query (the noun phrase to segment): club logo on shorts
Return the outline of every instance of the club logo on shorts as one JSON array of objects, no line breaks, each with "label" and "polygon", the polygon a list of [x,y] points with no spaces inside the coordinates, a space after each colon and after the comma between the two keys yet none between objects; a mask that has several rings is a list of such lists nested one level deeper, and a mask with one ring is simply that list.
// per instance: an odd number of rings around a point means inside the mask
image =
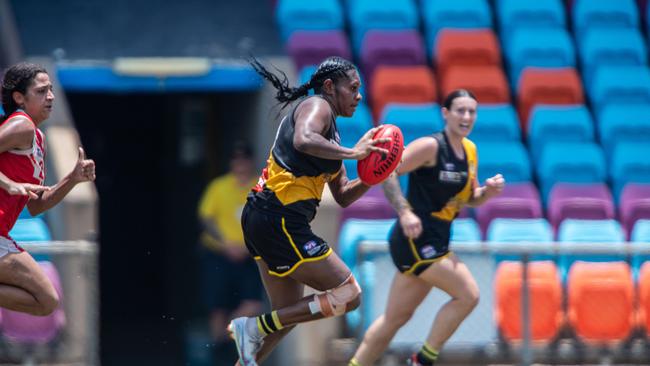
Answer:
[{"label": "club logo on shorts", "polygon": [[321,244],[318,244],[315,240],[311,240],[309,241],[303,245],[303,249],[306,251],[309,256],[313,256],[321,250]]},{"label": "club logo on shorts", "polygon": [[436,255],[436,250],[430,245],[428,245],[421,248],[421,254],[422,258],[427,259],[431,258]]}]

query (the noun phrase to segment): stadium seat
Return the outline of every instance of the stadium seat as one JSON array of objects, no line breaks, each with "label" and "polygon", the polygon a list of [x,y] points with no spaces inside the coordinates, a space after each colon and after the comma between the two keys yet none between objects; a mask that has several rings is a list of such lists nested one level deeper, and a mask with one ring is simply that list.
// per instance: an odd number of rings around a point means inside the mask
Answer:
[{"label": "stadium seat", "polygon": [[300,0],[279,0],[276,11],[276,17],[280,30],[282,40],[286,42],[294,31],[299,30],[342,30],[344,25],[343,13],[338,0],[327,0],[312,2],[308,2]]},{"label": "stadium seat", "polygon": [[527,131],[528,118],[531,110],[537,104],[584,104],[584,96],[581,82],[575,68],[551,69],[531,68],[527,68],[522,71],[517,90],[519,114],[522,125],[522,131]]},{"label": "stadium seat", "polygon": [[520,125],[517,114],[511,104],[498,104],[488,105],[480,104],[477,113],[477,119],[470,135],[470,139],[477,143],[492,141],[521,141],[521,136]]},{"label": "stadium seat", "polygon": [[453,66],[446,69],[445,74],[439,74],[441,79],[441,95],[447,95],[457,89],[468,89],[473,93],[481,104],[491,104],[510,103],[510,95],[508,83],[505,75],[500,66]]},{"label": "stadium seat", "polygon": [[434,76],[431,70],[425,66],[379,66],[375,71],[373,78],[370,82],[370,96],[372,100],[372,108],[374,117],[378,119],[382,114],[384,107],[389,103],[409,103],[413,104],[430,103],[436,102],[438,96]]},{"label": "stadium seat", "polygon": [[[627,258],[625,247],[625,237],[622,229],[619,223],[615,220],[591,220],[565,219],[559,226],[557,237],[560,252],[559,261],[559,267],[564,281],[566,282],[567,276],[570,270],[576,261],[600,262],[625,261]],[[579,252],[583,248],[607,248],[612,250],[612,253],[592,254]]]},{"label": "stadium seat", "polygon": [[617,143],[622,142],[645,142],[650,141],[650,104],[642,105],[609,104],[602,108],[597,116],[598,135],[607,155],[611,155]]},{"label": "stadium seat", "polygon": [[641,268],[638,279],[638,296],[639,302],[638,306],[639,312],[639,318],[640,324],[644,329],[646,335],[650,335],[650,262],[645,262]]},{"label": "stadium seat", "polygon": [[396,213],[384,195],[381,185],[371,187],[371,189],[357,200],[347,207],[343,208],[340,221],[344,222],[349,219],[387,219],[396,217]]},{"label": "stadium seat", "polygon": [[528,143],[530,148],[533,161],[538,161],[540,157],[542,149],[547,142],[558,142],[562,141],[577,142],[594,142],[594,124],[588,109],[583,105],[538,105],[533,108],[529,118],[528,127]]},{"label": "stadium seat", "polygon": [[[492,247],[494,243],[504,242],[524,245],[527,243],[551,243],[553,240],[553,232],[548,222],[543,218],[532,218],[528,219],[512,218],[494,218],[488,227],[486,238],[488,247]],[[515,261],[520,260],[520,255],[516,254],[510,254],[495,252],[493,258],[497,264],[505,260],[511,260]],[[554,254],[538,253],[530,256],[530,260],[555,260]]]},{"label": "stadium seat", "polygon": [[492,29],[443,29],[438,36],[432,58],[435,62],[438,73],[444,74],[449,66],[497,66],[501,67],[501,53],[499,43],[496,35]]},{"label": "stadium seat", "polygon": [[441,114],[440,107],[436,104],[431,103],[423,104],[399,104],[391,103],[386,106],[380,120],[381,124],[393,124],[398,126],[402,130],[405,146],[417,138],[435,133],[442,130],[444,126]]},{"label": "stadium seat", "polygon": [[[531,339],[535,341],[550,342],[555,338],[563,322],[562,301],[562,290],[556,265],[551,261],[539,261],[528,263],[528,291],[529,295],[530,333]],[[494,281],[495,303],[494,313],[497,326],[502,336],[508,341],[518,341],[523,338],[521,322],[522,318],[522,264],[518,262],[506,261],[500,263],[496,272]]]},{"label": "stadium seat", "polygon": [[587,30],[582,38],[578,38],[578,47],[584,79],[589,81],[592,77],[596,68],[604,65],[613,66],[624,66],[628,65],[639,66],[647,65],[648,59],[645,42],[638,29],[611,29],[596,28]]},{"label": "stadium seat", "polygon": [[467,217],[463,218],[457,218],[452,221],[450,241],[453,242],[477,242],[481,241],[481,234],[478,225],[474,219]]},{"label": "stadium seat", "polygon": [[350,47],[346,35],[340,30],[331,30],[329,31],[295,31],[289,38],[287,45],[287,50],[298,70],[302,70],[306,66],[319,64],[325,59],[330,56],[339,56],[348,60],[352,59]]},{"label": "stadium seat", "polygon": [[612,155],[612,159],[610,165],[610,175],[613,185],[613,191],[616,199],[619,197],[623,187],[629,183],[650,183],[650,161],[648,158],[650,155],[650,144],[647,142],[622,142],[617,144]]},{"label": "stadium seat", "polygon": [[458,1],[436,0],[428,0],[426,1],[420,1],[425,33],[427,50],[431,51],[436,41],[439,31],[444,28],[470,29],[485,28],[492,28],[492,16],[489,5],[487,0],[470,0]]},{"label": "stadium seat", "polygon": [[337,126],[342,146],[352,148],[365,133],[374,126],[374,125],[370,111],[368,107],[365,103],[360,103],[352,117],[343,117],[341,116],[337,117]]},{"label": "stadium seat", "polygon": [[[562,67],[576,67],[576,59],[575,50],[570,35],[564,28],[550,29],[524,28],[514,29],[513,33],[505,38],[504,49],[505,55],[509,65],[509,70],[513,88],[517,86],[519,81],[522,70],[527,67],[557,68]],[[529,2],[520,2],[523,4]]]},{"label": "stadium seat", "polygon": [[392,30],[388,31],[378,30],[368,30],[362,43],[360,56],[363,73],[372,79],[374,71],[378,65],[406,66],[415,65],[426,65],[426,58],[422,40],[419,33],[415,30]]},{"label": "stadium seat", "polygon": [[578,337],[587,342],[618,342],[626,339],[635,325],[634,300],[634,286],[629,266],[626,262],[591,263],[585,262],[578,262],[572,267],[568,280],[568,320]]},{"label": "stadium seat", "polygon": [[610,104],[623,104],[630,105],[639,104],[646,105],[650,104],[650,71],[647,66],[602,66],[597,69],[591,82],[585,80],[589,98],[596,115],[606,106]]},{"label": "stadium seat", "polygon": [[619,209],[619,216],[622,224],[627,233],[631,233],[635,223],[636,222],[641,219],[645,219],[650,220],[650,184],[636,184],[632,183],[624,186],[624,187],[620,196]]},{"label": "stadium seat", "polygon": [[479,159],[478,178],[481,185],[486,179],[498,174],[502,174],[509,183],[524,182],[531,181],[531,165],[527,151],[520,141],[511,141],[507,142],[482,142],[477,146]]},{"label": "stadium seat", "polygon": [[475,209],[477,219],[482,232],[486,233],[488,227],[492,220],[496,218],[516,218],[520,219],[529,218],[541,218],[543,213],[539,194],[534,184],[530,182],[520,183],[506,184],[501,195],[494,197]]},{"label": "stadium seat", "polygon": [[[606,181],[606,165],[603,152],[599,145],[594,143],[578,142],[550,142],[545,145],[536,164],[537,174],[540,184],[543,202],[547,202],[548,195],[554,184],[559,182],[570,183],[601,183]],[[567,152],[570,152],[571,156],[567,159]]]},{"label": "stadium seat", "polygon": [[[12,343],[33,345],[44,344],[53,341],[58,334],[62,331],[66,323],[66,317],[62,305],[58,305],[60,306],[51,314],[47,316],[35,316],[24,313],[11,311],[4,308],[0,308],[0,313],[2,317],[2,332],[4,337]],[[60,278],[55,266],[51,262],[45,261],[38,262],[45,275],[50,279],[62,302],[63,296]]]},{"label": "stadium seat", "polygon": [[379,30],[416,30],[419,25],[419,19],[417,10],[414,0],[355,0],[349,2],[348,10],[352,39],[353,51],[356,55],[360,54],[361,46],[367,31],[372,29]]},{"label": "stadium seat", "polygon": [[639,22],[639,17],[637,7],[633,0],[601,0],[597,1],[591,0],[574,0],[574,5],[572,11],[574,33],[579,35],[588,29],[601,28],[638,28]]},{"label": "stadium seat", "polygon": [[495,11],[497,16],[501,34],[507,35],[519,28],[530,28],[532,27],[546,29],[561,29],[566,27],[566,18],[563,6],[560,0],[529,1],[511,0],[496,0]]},{"label": "stadium seat", "polygon": [[635,252],[636,249],[647,250],[650,246],[650,219],[639,219],[634,225],[631,231],[630,244],[633,250],[631,261],[633,276],[638,281],[640,277],[640,271],[644,264],[650,261],[650,253],[646,252]]},{"label": "stadium seat", "polygon": [[560,224],[565,219],[569,218],[591,220],[615,219],[615,210],[612,196],[606,184],[602,183],[581,184],[561,183],[557,183],[553,187],[550,193],[548,203],[548,217],[551,224],[556,231]]}]

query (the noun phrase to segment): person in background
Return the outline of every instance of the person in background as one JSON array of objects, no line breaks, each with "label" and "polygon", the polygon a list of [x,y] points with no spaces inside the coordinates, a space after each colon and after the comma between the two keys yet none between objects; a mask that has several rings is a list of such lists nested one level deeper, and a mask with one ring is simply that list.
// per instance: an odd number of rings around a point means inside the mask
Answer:
[{"label": "person in background", "polygon": [[212,180],[207,187],[201,199],[198,212],[203,231],[200,240],[202,245],[201,258],[203,273],[203,292],[205,304],[209,310],[209,322],[212,338],[215,343],[215,358],[218,364],[232,365],[235,361],[232,343],[227,336],[226,327],[231,317],[252,316],[262,311],[263,286],[259,277],[257,266],[245,247],[240,221],[240,217],[248,193],[258,180],[255,172],[251,147],[243,141],[236,141],[232,150],[229,165],[229,172]]}]

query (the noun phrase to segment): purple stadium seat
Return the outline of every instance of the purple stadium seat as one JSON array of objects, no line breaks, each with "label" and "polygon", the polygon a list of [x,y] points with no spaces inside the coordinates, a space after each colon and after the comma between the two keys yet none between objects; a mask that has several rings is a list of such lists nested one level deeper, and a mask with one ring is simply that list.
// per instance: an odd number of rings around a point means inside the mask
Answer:
[{"label": "purple stadium seat", "polygon": [[[59,333],[65,325],[66,321],[65,314],[61,305],[51,314],[44,317],[39,317],[12,311],[2,308],[0,311],[2,318],[2,334],[11,342],[33,344],[44,344],[54,339]],[[61,300],[62,298],[62,289],[58,272],[52,263],[47,261],[40,261],[39,264],[47,276],[52,282]]]},{"label": "purple stadium seat", "polygon": [[365,76],[369,81],[373,76],[373,72],[378,65],[404,66],[417,65],[426,65],[426,60],[423,42],[419,33],[414,30],[395,31],[371,30],[366,33],[361,49],[361,66]]},{"label": "purple stadium seat", "polygon": [[475,209],[477,220],[484,236],[492,219],[497,218],[542,218],[542,207],[538,191],[532,183],[522,183],[506,184],[502,194],[489,200],[479,207]]},{"label": "purple stadium seat", "polygon": [[615,210],[612,196],[606,184],[600,183],[584,184],[556,183],[550,193],[547,208],[549,221],[556,231],[562,221],[567,218],[594,220],[615,219]]},{"label": "purple stadium seat", "polygon": [[287,43],[288,52],[295,64],[297,70],[301,70],[305,66],[320,64],[324,59],[330,56],[339,56],[351,60],[351,54],[350,46],[347,38],[343,32],[338,30],[330,31],[295,31],[290,37]]},{"label": "purple stadium seat", "polygon": [[623,189],[620,199],[619,208],[620,219],[628,236],[631,232],[635,222],[640,219],[650,219],[650,184],[627,184]]},{"label": "purple stadium seat", "polygon": [[341,223],[350,218],[367,219],[383,219],[394,218],[396,217],[396,213],[385,197],[381,186],[379,185],[373,187],[363,196],[349,206],[343,209],[341,217]]}]

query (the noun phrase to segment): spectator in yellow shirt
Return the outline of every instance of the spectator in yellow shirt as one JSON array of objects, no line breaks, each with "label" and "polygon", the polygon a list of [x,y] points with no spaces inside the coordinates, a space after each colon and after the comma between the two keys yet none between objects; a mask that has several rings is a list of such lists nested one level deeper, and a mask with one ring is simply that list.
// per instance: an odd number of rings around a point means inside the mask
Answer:
[{"label": "spectator in yellow shirt", "polygon": [[243,234],[240,222],[241,212],[246,200],[247,195],[257,178],[255,174],[251,148],[243,142],[235,142],[230,161],[230,169],[228,173],[214,179],[206,188],[199,205],[199,215],[203,230],[201,237],[202,248],[201,257],[203,272],[203,292],[205,304],[209,310],[211,334],[215,342],[215,355],[217,360],[232,365],[236,359],[228,360],[236,353],[228,349],[233,344],[227,339],[226,329],[229,319],[241,316],[253,316],[262,311],[262,301],[263,289],[255,262],[250,256],[244,244]]}]

